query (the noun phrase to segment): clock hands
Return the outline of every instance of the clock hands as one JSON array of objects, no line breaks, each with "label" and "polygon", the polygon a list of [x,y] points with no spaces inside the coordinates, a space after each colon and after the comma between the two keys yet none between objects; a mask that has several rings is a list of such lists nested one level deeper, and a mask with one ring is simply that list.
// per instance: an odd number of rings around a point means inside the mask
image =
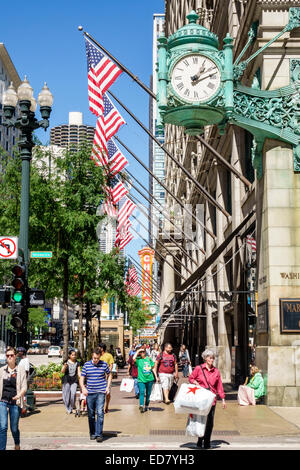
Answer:
[{"label": "clock hands", "polygon": [[205,61],[204,61],[197,74],[193,76],[190,77],[193,82],[199,79],[199,77],[204,71],[205,73]]},{"label": "clock hands", "polygon": [[206,79],[206,78],[210,77],[216,73],[216,72],[209,73],[208,75],[205,75],[202,77],[203,73],[201,72],[205,72],[205,74],[207,74],[207,72],[211,72],[211,71],[216,69],[217,68],[216,64],[215,66],[208,68],[210,69],[205,70],[205,66],[203,71],[203,65],[197,74],[192,77],[191,76],[192,83],[193,85],[197,85],[197,83],[201,82],[201,81]]}]

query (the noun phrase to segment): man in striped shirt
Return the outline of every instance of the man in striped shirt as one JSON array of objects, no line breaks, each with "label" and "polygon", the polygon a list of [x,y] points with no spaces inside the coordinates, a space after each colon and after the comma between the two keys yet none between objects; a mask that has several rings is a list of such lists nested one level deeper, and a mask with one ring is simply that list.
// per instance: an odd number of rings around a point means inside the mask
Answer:
[{"label": "man in striped shirt", "polygon": [[[80,385],[82,392],[87,398],[88,420],[89,422],[90,438],[92,440],[96,439],[98,443],[103,441],[103,434],[104,411],[105,397],[109,392],[112,379],[109,366],[106,362],[100,360],[101,352],[99,348],[95,348],[93,352],[91,361],[85,363],[81,372]],[[86,387],[84,381],[86,378]],[[96,421],[95,415],[97,415],[97,419]]]}]

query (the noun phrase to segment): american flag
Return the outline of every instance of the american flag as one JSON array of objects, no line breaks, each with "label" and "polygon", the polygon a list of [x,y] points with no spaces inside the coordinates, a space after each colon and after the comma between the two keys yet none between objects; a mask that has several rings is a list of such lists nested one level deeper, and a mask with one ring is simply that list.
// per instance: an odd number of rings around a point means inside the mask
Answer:
[{"label": "american flag", "polygon": [[113,188],[107,188],[108,191],[111,196],[112,202],[115,204],[119,202],[128,192],[128,189],[124,186],[122,182],[118,182]]},{"label": "american flag", "polygon": [[85,38],[88,72],[88,85],[89,107],[92,113],[98,116],[102,115],[105,106],[103,103],[103,95],[123,71],[115,64],[103,53],[97,48],[86,38]]},{"label": "american flag", "polygon": [[251,249],[254,252],[256,252],[256,242],[255,238],[249,235],[246,238],[247,244]]},{"label": "american flag", "polygon": [[112,176],[116,175],[119,172],[128,164],[128,162],[126,158],[121,152],[115,143],[112,139],[110,139],[107,144],[109,161],[108,163],[109,165],[109,169]]},{"label": "american flag", "polygon": [[103,96],[104,110],[103,115],[98,117],[95,131],[94,138],[93,146],[99,154],[99,161],[104,157],[108,163],[108,142],[111,137],[117,133],[119,129],[125,122],[124,120],[112,103],[108,97],[105,95]]},{"label": "american flag", "polygon": [[125,282],[127,290],[128,295],[133,296],[137,295],[141,290],[138,280],[138,277],[135,266],[132,266],[128,268],[127,274],[127,278]]},{"label": "american flag", "polygon": [[117,209],[110,199],[107,199],[103,204],[103,209],[105,214],[112,217],[117,217],[118,212]]},{"label": "american flag", "polygon": [[[120,250],[124,249],[127,244],[134,238],[133,234],[128,230],[129,231],[122,231],[117,233],[116,238],[115,245],[117,248],[118,246]],[[131,225],[130,223],[129,227]]]},{"label": "american flag", "polygon": [[119,211],[118,216],[118,222],[117,231],[120,231],[124,224],[128,223],[128,220],[130,216],[136,207],[136,206],[130,199],[125,196],[125,201]]}]

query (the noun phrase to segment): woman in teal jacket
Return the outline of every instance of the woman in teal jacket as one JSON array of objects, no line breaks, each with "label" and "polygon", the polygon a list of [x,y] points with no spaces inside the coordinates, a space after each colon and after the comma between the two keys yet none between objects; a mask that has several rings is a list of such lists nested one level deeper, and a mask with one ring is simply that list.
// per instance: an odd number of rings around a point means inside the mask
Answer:
[{"label": "woman in teal jacket", "polygon": [[263,377],[256,366],[251,366],[250,371],[252,377],[247,386],[253,389],[254,389],[254,394],[255,400],[256,400],[265,395],[265,390]]}]

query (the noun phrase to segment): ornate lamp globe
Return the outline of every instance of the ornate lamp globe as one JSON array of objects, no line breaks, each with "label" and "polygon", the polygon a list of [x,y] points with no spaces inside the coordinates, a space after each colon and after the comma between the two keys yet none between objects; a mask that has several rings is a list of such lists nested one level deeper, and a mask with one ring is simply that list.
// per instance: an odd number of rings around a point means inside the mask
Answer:
[{"label": "ornate lamp globe", "polygon": [[33,88],[31,87],[26,75],[25,76],[23,81],[18,88],[17,93],[19,101],[30,101],[30,103],[33,96]]},{"label": "ornate lamp globe", "polygon": [[9,106],[15,108],[17,104],[18,98],[17,94],[13,85],[13,82],[11,82],[9,86],[3,95],[3,106]]}]

